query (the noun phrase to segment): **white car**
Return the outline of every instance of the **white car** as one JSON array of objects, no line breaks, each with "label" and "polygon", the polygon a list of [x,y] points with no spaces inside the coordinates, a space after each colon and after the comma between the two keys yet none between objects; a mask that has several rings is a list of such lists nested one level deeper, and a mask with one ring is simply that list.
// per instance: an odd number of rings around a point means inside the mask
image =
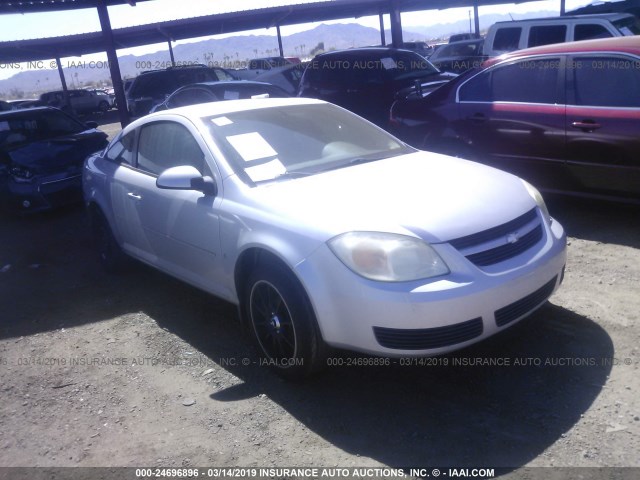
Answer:
[{"label": "white car", "polygon": [[84,195],[98,235],[102,263],[108,268],[117,267],[124,253],[239,306],[242,321],[250,328],[267,362],[286,378],[303,377],[322,364],[326,345],[389,357],[438,355],[470,345],[503,330],[540,307],[561,283],[566,259],[566,237],[562,226],[551,218],[537,189],[511,174],[465,160],[415,150],[374,125],[335,105],[310,98],[236,100],[196,105],[151,114],[128,125],[103,152],[87,158],[83,179]]}]

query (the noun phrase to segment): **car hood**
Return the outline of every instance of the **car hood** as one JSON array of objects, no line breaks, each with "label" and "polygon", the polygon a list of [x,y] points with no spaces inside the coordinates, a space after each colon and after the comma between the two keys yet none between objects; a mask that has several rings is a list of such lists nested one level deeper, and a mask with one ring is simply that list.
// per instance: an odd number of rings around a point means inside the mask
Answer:
[{"label": "car hood", "polygon": [[13,164],[29,168],[35,173],[48,173],[57,171],[71,166],[76,167],[81,167],[85,158],[90,154],[105,147],[107,143],[107,134],[95,129],[91,129],[74,134],[12,146],[7,152]]},{"label": "car hood", "polygon": [[473,162],[428,152],[419,152],[330,171],[308,177],[270,183],[251,189],[257,208],[278,214],[278,219],[289,224],[297,225],[309,233],[315,232],[319,240],[324,241],[338,234],[350,231],[380,231],[413,235],[433,243],[443,242],[481,231],[508,222],[537,205],[519,178],[505,172]]}]

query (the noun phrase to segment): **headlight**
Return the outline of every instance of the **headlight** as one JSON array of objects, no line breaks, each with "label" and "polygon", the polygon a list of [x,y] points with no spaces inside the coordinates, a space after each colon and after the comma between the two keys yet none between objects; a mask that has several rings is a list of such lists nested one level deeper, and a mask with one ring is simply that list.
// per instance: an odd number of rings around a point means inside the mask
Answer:
[{"label": "headlight", "polygon": [[521,179],[524,185],[528,192],[535,201],[541,210],[543,216],[547,221],[551,222],[551,217],[549,213],[548,209],[542,196],[540,192],[536,188],[526,181]]},{"label": "headlight", "polygon": [[350,232],[335,237],[328,242],[329,247],[342,262],[355,273],[371,280],[387,282],[398,282],[418,280],[448,274],[449,270],[446,264],[430,245],[417,238],[397,234],[374,232]]},{"label": "headlight", "polygon": [[10,169],[10,173],[14,178],[18,182],[30,181],[33,176],[33,174],[28,168],[15,166]]}]

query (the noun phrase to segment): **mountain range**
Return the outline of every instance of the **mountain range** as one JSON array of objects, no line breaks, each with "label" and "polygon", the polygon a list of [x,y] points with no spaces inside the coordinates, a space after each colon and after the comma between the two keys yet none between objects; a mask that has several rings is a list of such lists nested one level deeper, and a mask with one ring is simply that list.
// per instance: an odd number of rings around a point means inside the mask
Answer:
[{"label": "mountain range", "polygon": [[[174,57],[177,63],[201,63],[231,68],[246,66],[246,62],[252,58],[278,55],[277,37],[271,35],[239,35],[220,39],[215,38],[180,44],[173,47]],[[380,30],[353,23],[343,24],[322,24],[312,29],[282,37],[285,56],[309,57],[320,51],[381,44]],[[10,99],[36,97],[40,92],[62,89],[57,69],[44,68],[51,66],[49,61],[39,63],[44,67],[33,70],[24,70],[6,79],[0,80],[0,98]],[[110,85],[108,68],[106,62],[89,62],[81,58],[77,60],[63,59],[62,64],[68,88],[79,88],[89,85]],[[119,57],[120,68],[123,78],[130,78],[145,70],[164,68],[170,64],[168,47],[156,52],[144,55],[124,55]],[[421,40],[433,43],[445,41],[451,34],[469,32],[469,20],[462,20],[457,22],[421,27],[412,26],[410,31],[403,29],[403,37],[406,41]],[[488,15],[481,17],[480,28],[484,30],[497,21],[509,20],[509,15]],[[555,15],[555,12],[544,11],[518,17],[525,18]],[[389,43],[391,36],[388,30],[384,35]]]}]

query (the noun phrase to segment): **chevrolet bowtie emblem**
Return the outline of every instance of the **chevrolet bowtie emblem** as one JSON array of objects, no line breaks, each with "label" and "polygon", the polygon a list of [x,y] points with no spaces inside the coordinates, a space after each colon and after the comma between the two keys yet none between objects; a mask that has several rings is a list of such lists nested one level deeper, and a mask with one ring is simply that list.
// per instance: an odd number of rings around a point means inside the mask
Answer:
[{"label": "chevrolet bowtie emblem", "polygon": [[519,239],[520,238],[518,232],[513,232],[515,233],[511,233],[506,236],[507,243],[512,244],[516,243]]}]

